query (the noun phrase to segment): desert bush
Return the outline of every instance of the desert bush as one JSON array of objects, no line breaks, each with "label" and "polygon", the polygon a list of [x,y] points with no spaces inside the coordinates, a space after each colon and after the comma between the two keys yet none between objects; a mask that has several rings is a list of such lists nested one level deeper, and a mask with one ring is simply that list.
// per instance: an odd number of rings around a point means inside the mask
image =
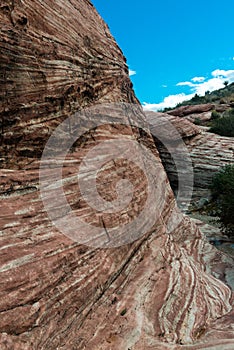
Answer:
[{"label": "desert bush", "polygon": [[194,120],[194,124],[197,125],[201,125],[202,123],[201,119],[198,117],[197,116]]},{"label": "desert bush", "polygon": [[217,173],[215,175],[212,182],[211,189],[213,201],[215,206],[216,214],[219,218],[219,221],[223,230],[230,238],[234,239],[234,214],[233,216],[234,210],[234,165],[228,165],[223,168]]},{"label": "desert bush", "polygon": [[210,132],[212,132],[222,136],[225,136],[234,137],[234,109],[231,109],[228,113],[227,115],[226,115],[221,118],[215,119],[213,120],[211,125]]},{"label": "desert bush", "polygon": [[211,114],[211,118],[212,120],[219,119],[221,116],[221,114],[215,110],[213,110]]},{"label": "desert bush", "polygon": [[222,104],[226,104],[227,102],[225,99],[221,98],[219,103]]}]

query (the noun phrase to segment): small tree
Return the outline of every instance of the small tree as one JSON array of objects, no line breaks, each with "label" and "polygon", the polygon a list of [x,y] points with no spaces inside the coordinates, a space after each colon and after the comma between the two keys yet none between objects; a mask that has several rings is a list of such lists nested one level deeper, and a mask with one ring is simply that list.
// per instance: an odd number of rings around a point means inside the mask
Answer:
[{"label": "small tree", "polygon": [[234,214],[233,216],[234,210],[234,165],[228,165],[223,168],[214,176],[211,187],[212,197],[215,205],[216,213],[219,218],[219,221],[223,230],[230,238],[234,239]]},{"label": "small tree", "polygon": [[228,81],[224,81],[224,85],[225,87],[230,83]]}]

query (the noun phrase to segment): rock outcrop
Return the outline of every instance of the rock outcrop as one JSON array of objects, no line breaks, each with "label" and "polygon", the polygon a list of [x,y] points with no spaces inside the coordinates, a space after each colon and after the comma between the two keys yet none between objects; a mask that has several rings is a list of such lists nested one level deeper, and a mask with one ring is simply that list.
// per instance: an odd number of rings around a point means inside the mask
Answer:
[{"label": "rock outcrop", "polygon": [[219,171],[222,166],[228,165],[233,163],[234,151],[234,139],[230,137],[226,137],[217,135],[213,133],[208,132],[206,129],[201,127],[202,132],[192,138],[185,140],[187,146],[194,166],[194,194],[196,198],[205,197],[209,197],[209,188],[211,184],[214,174]]},{"label": "rock outcrop", "polygon": [[223,112],[230,108],[232,105],[232,103],[226,104],[208,103],[204,103],[206,104],[188,105],[182,106],[166,112],[170,115],[181,117],[186,117],[196,115],[203,115],[213,110],[215,110],[218,112]]},{"label": "rock outcrop", "polygon": [[67,117],[81,108],[98,102],[117,101],[137,102],[132,89],[124,56],[111,36],[106,25],[100,18],[89,1],[78,1],[74,0],[67,2],[46,0],[41,1],[2,0],[0,7],[1,39],[0,44],[1,84],[0,99],[1,103],[0,108],[1,145],[0,151],[2,164],[10,163],[12,167],[18,167],[22,158],[38,158],[41,154],[46,140],[56,125]]},{"label": "rock outcrop", "polygon": [[178,107],[178,108],[168,111],[167,113],[174,116],[181,117],[195,123],[199,122],[200,123],[205,123],[211,119],[212,111],[216,111],[217,112],[222,113],[227,110],[232,106],[232,103],[221,104],[215,103],[208,103],[206,104],[190,105]]},{"label": "rock outcrop", "polygon": [[[145,175],[153,171],[146,166],[142,171],[131,162],[125,170],[122,152],[117,160],[106,164],[98,179],[97,190],[108,202],[116,200],[116,184],[120,178],[129,178],[135,189],[131,206],[124,207],[120,214],[106,215],[94,210],[83,200],[77,184],[77,171],[87,151],[102,141],[123,138],[136,141],[151,151],[157,163],[158,172],[153,177],[158,196],[159,204],[155,211],[151,210],[146,218],[155,218],[151,228],[136,240],[116,247],[96,248],[73,241],[58,231],[49,218],[43,204],[39,189],[39,170],[41,154],[50,135],[63,120],[74,115],[75,122],[82,126],[81,120],[89,124],[90,114],[82,114],[83,120],[74,112],[105,102],[124,102],[137,104],[134,110],[135,118],[145,126],[145,118],[132,89],[125,60],[107,27],[88,0],[23,0],[2,0],[0,8],[1,37],[0,41],[1,89],[0,111],[1,115],[1,159],[2,169],[0,175],[1,202],[0,313],[0,342],[2,350],[61,349],[145,349],[181,349],[185,343],[187,349],[206,349],[213,346],[219,349],[231,349],[234,345],[232,322],[232,292],[225,279],[225,271],[228,267],[223,255],[206,242],[196,225],[178,212],[172,191],[149,132],[126,124],[129,114],[128,108],[109,110],[109,125],[105,124],[87,133],[74,144],[64,163],[63,174],[64,193],[75,215],[94,226],[102,225],[107,231],[109,227],[127,223],[143,209],[148,195]],[[60,184],[56,182],[47,188],[48,195]],[[54,199],[55,208],[59,210],[60,198]],[[220,262],[218,272],[215,263]]]},{"label": "rock outcrop", "polygon": [[[214,174],[223,166],[233,163],[234,151],[234,139],[230,137],[225,137],[209,132],[209,128],[195,125],[191,121],[195,120],[194,114],[187,114],[186,117],[181,117],[170,115],[166,113],[146,112],[146,116],[149,123],[152,134],[154,134],[160,120],[163,122],[168,121],[175,127],[186,146],[193,165],[194,177],[193,196],[195,201],[199,202],[200,198],[210,198],[210,192],[209,188],[211,184]],[[176,192],[177,180],[177,170],[169,152],[164,145],[156,142],[157,146],[163,163],[169,177],[172,187]],[[201,117],[201,109],[206,110],[205,105],[200,106],[187,106],[186,111],[194,112],[195,107]],[[182,111],[184,107],[180,107],[177,111]],[[210,115],[206,117],[210,120]],[[210,105],[206,107],[209,109]]]},{"label": "rock outcrop", "polygon": [[207,103],[208,104],[192,105],[182,106],[169,111],[168,112],[169,115],[177,116],[182,117],[193,114],[199,114],[204,113],[210,111],[215,108],[215,104]]}]

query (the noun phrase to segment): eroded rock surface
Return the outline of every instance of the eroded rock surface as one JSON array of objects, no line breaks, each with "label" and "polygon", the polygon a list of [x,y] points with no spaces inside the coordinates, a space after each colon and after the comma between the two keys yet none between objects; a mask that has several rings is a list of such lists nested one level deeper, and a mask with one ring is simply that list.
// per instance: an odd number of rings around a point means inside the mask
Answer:
[{"label": "eroded rock surface", "polygon": [[[186,106],[190,108],[185,109],[187,114],[186,117],[178,117],[170,115],[166,113],[147,112],[145,113],[150,126],[151,132],[154,134],[158,126],[159,121],[163,122],[168,121],[175,127],[187,148],[193,165],[194,175],[194,183],[193,194],[194,200],[198,202],[202,198],[210,199],[210,192],[209,187],[212,181],[214,174],[223,166],[233,163],[234,155],[234,138],[222,136],[209,132],[209,128],[195,125],[191,122],[195,119],[194,114],[190,114],[188,113],[196,109],[200,113],[202,108],[203,110],[211,108],[210,104],[206,109],[202,104],[198,106]],[[168,151],[164,145],[158,144],[157,145],[165,168],[167,172],[173,188],[176,188],[177,174],[177,170],[173,161]],[[180,106],[177,111],[183,110],[185,108]],[[209,114],[208,119],[210,119],[211,113],[210,111]]]},{"label": "eroded rock surface", "polygon": [[215,110],[218,112],[223,112],[230,108],[231,104],[223,104],[211,103],[207,103],[205,104],[192,105],[182,106],[166,112],[170,115],[181,117],[191,118],[191,116],[201,117],[202,120],[202,116],[210,115],[211,110]]},{"label": "eroded rock surface", "polygon": [[230,137],[226,137],[214,134],[209,132],[205,129],[201,128],[202,132],[198,135],[193,138],[185,140],[187,146],[193,162],[194,166],[195,186],[195,190],[197,198],[209,196],[209,187],[212,181],[214,174],[222,167],[233,163],[234,155],[234,139]]},{"label": "eroded rock surface", "polygon": [[[123,209],[121,215],[103,216],[83,201],[77,186],[77,171],[86,152],[100,141],[121,137],[139,142],[151,150],[158,165],[158,171],[155,177],[155,187],[158,191],[158,198],[164,205],[156,211],[149,212],[149,217],[155,216],[155,222],[149,231],[133,243],[115,248],[93,248],[74,242],[59,232],[49,219],[42,202],[39,190],[39,162],[42,150],[50,134],[64,119],[83,107],[105,102],[120,102],[137,103],[128,75],[128,71],[123,55],[103,22],[89,1],[21,0],[11,1],[3,0],[0,7],[1,38],[0,42],[1,84],[1,160],[3,168],[0,175],[1,196],[0,319],[0,339],[1,349],[47,349],[137,349],[180,349],[184,343],[188,349],[205,349],[211,347],[218,349],[232,349],[234,345],[232,322],[232,294],[230,288],[224,283],[227,264],[220,264],[219,275],[215,269],[214,261],[222,261],[223,255],[205,241],[196,225],[178,212],[172,191],[150,134],[133,127],[122,126],[129,114],[109,110],[113,118],[118,116],[119,126],[107,125],[91,132],[78,142],[66,159],[63,170],[64,190],[67,199],[75,214],[92,225],[126,224],[143,208],[147,195],[145,174],[150,173],[151,169],[144,169],[143,173],[131,163],[126,170],[120,161],[108,163],[100,174],[99,193],[108,201],[114,200],[116,196],[116,184],[121,177],[130,179],[136,189],[131,206]],[[136,118],[145,124],[142,111],[140,107],[135,110]],[[55,198],[55,207],[59,207],[59,199]],[[162,209],[161,215],[157,216],[157,211]],[[179,224],[170,229],[177,220]]]},{"label": "eroded rock surface", "polygon": [[[1,146],[0,150],[3,166],[6,161],[11,164],[11,168],[19,164],[21,157],[33,158],[40,156],[46,140],[55,126],[65,118],[81,108],[96,103],[111,101],[124,101],[133,102],[137,101],[131,89],[131,83],[128,76],[128,69],[121,51],[110,34],[106,25],[101,19],[89,1],[72,0],[67,2],[50,0],[40,1],[2,0],[0,6],[1,39],[0,43],[1,85],[0,96]],[[16,165],[11,156],[17,157]]]}]

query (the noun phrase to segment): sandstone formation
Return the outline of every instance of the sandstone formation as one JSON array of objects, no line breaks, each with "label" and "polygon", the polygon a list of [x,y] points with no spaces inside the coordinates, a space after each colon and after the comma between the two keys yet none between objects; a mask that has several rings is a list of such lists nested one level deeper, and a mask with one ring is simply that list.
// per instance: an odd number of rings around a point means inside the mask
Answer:
[{"label": "sandstone formation", "polygon": [[195,193],[197,198],[209,196],[209,187],[211,183],[213,177],[216,172],[220,170],[220,168],[226,165],[233,163],[234,151],[234,138],[221,136],[211,133],[204,129],[201,133],[193,138],[185,140],[187,146],[194,165],[194,173],[195,181],[194,179]]},{"label": "sandstone formation", "polygon": [[185,119],[181,120],[182,119],[177,116],[172,115],[165,113],[149,111],[145,112],[147,119],[147,120],[150,126],[153,131],[153,133],[155,133],[155,129],[162,123],[169,121],[175,128],[179,133],[182,138],[190,138],[196,135],[201,133],[201,131],[199,127]]},{"label": "sandstone formation", "polygon": [[[122,53],[111,36],[107,27],[98,15],[89,1],[82,1],[72,0],[67,2],[46,0],[40,1],[2,0],[0,6],[1,40],[0,44],[1,84],[0,98],[1,142],[0,150],[3,166],[6,162],[11,163],[11,167],[18,167],[21,158],[30,158],[39,157],[43,149],[43,145],[55,126],[65,118],[81,108],[91,104],[109,101],[118,101],[138,102],[131,89],[131,83],[128,76],[128,70]],[[17,157],[17,164],[14,164],[13,156]]]},{"label": "sandstone formation", "polygon": [[170,115],[181,117],[189,116],[194,115],[203,115],[203,114],[213,110],[215,110],[218,112],[223,112],[229,108],[230,108],[231,104],[224,104],[210,103],[206,103],[208,104],[188,105],[179,107],[169,111],[167,113]]},{"label": "sandstone formation", "polygon": [[170,116],[171,115],[179,117],[182,117],[192,122],[198,122],[202,123],[207,122],[211,119],[212,111],[214,110],[217,112],[222,113],[232,107],[232,103],[221,104],[213,103],[206,103],[208,104],[192,105],[182,106],[167,112]]},{"label": "sandstone formation", "polygon": [[[148,195],[145,175],[152,174],[160,205],[154,210],[149,211],[148,218],[156,217],[150,230],[135,241],[115,248],[95,248],[73,241],[58,231],[49,218],[43,204],[39,189],[39,176],[40,158],[46,142],[53,131],[61,122],[83,108],[97,105],[104,102],[120,102],[135,103],[134,117],[145,126],[145,118],[132,89],[125,60],[107,27],[88,0],[14,0],[3,0],[0,5],[1,38],[0,43],[1,84],[0,101],[1,125],[1,155],[0,190],[1,202],[0,225],[1,229],[0,284],[0,348],[4,350],[59,349],[131,350],[170,349],[205,349],[232,349],[234,345],[233,328],[233,299],[229,281],[225,277],[225,271],[230,268],[230,262],[204,239],[196,225],[178,211],[170,185],[149,131],[125,125],[130,113],[126,106],[100,113],[108,121],[112,118],[114,123],[107,123],[81,136],[65,159],[63,170],[64,193],[75,215],[94,226],[101,226],[107,230],[113,225],[125,225],[143,209]],[[77,172],[87,151],[102,141],[120,138],[134,140],[150,150],[157,163],[158,171],[155,175],[146,165],[142,172],[133,162],[129,162],[126,169],[122,152],[114,162],[108,162],[97,177],[97,190],[109,202],[116,200],[116,185],[120,178],[131,180],[135,191],[130,205],[114,215],[100,214],[85,202],[77,185]],[[77,113],[69,135],[73,134],[73,126],[89,125],[91,115],[83,113],[81,119]],[[47,190],[48,196],[61,184],[55,181]],[[190,134],[200,135],[196,126],[187,125]],[[59,210],[60,198],[54,198],[55,208]],[[52,173],[56,175],[56,161]]]},{"label": "sandstone formation", "polygon": [[[197,126],[189,121],[191,117],[191,121],[195,119],[194,115],[187,114],[186,117],[178,117],[170,115],[166,113],[146,112],[147,119],[149,123],[151,131],[154,134],[160,119],[162,121],[168,121],[175,127],[186,146],[193,165],[194,175],[194,183],[193,194],[194,200],[198,201],[202,198],[206,198],[209,199],[210,195],[209,187],[215,173],[223,166],[233,163],[234,153],[234,138],[221,136],[210,132],[208,127]],[[164,146],[156,142],[165,168],[167,172],[173,188],[176,189],[177,171],[168,151]],[[196,107],[201,117],[201,109],[205,110],[206,109],[203,105],[201,106],[187,106],[186,111],[194,110]],[[181,106],[179,110],[184,108]],[[210,114],[207,118],[210,119]]]}]

